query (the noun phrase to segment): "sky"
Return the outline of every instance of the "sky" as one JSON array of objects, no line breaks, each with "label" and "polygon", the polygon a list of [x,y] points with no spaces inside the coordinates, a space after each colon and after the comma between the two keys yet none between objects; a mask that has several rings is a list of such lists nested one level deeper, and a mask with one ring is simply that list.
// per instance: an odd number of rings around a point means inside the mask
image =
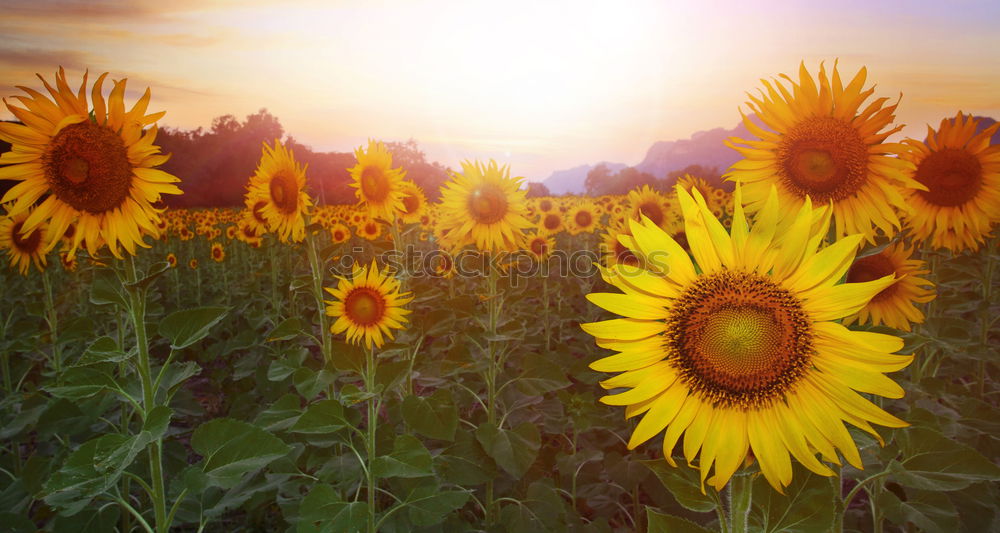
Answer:
[{"label": "sky", "polygon": [[[18,95],[17,84],[42,90],[36,72],[50,80],[61,64],[77,85],[84,70],[129,80],[129,105],[149,86],[153,94],[150,109],[168,111],[159,124],[186,129],[210,126],[213,117],[229,114],[242,118],[264,107],[279,118],[287,133],[317,151],[350,151],[372,138],[390,141],[416,139],[429,158],[456,168],[464,158],[493,159],[510,166],[513,175],[542,180],[554,171],[604,160],[636,165],[655,141],[688,138],[695,131],[735,126],[747,94],[761,86],[758,80],[795,72],[802,60],[813,73],[821,62],[838,60],[843,78],[866,66],[878,96],[902,97],[896,121],[907,125],[903,133],[922,138],[928,125],[961,111],[1000,118],[1000,1],[805,2],[619,1],[290,1],[284,2],[187,0],[114,2],[98,0],[4,0],[0,31],[0,96]],[[0,118],[13,118],[4,108]]]}]

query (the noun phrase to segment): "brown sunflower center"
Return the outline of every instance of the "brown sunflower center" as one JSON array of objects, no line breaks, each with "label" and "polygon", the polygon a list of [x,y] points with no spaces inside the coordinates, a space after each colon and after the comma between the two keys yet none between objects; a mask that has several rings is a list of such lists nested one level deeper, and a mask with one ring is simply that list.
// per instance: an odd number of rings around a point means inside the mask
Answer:
[{"label": "brown sunflower center", "polygon": [[108,128],[89,121],[84,121],[64,128],[52,138],[43,157],[43,164],[47,180],[54,195],[61,201],[80,211],[98,214],[120,207],[128,196],[133,178],[133,169],[128,159],[127,148],[120,136]]},{"label": "brown sunflower center", "polygon": [[263,209],[267,204],[267,202],[263,200],[258,200],[253,206],[251,211],[254,218],[258,223],[264,225],[266,224],[266,220],[263,215]]},{"label": "brown sunflower center", "polygon": [[802,121],[790,129],[784,136],[778,151],[780,166],[779,172],[787,186],[800,197],[810,196],[814,202],[838,201],[851,196],[867,182],[868,147],[856,129],[846,121],[831,117],[812,117]]},{"label": "brown sunflower center", "polygon": [[676,301],[667,322],[667,348],[674,364],[689,387],[708,401],[727,407],[748,407],[765,405],[781,396],[807,369],[812,351],[812,340],[808,317],[795,296],[766,277],[740,272],[725,271],[698,278]]},{"label": "brown sunflower center", "polygon": [[948,148],[932,153],[921,162],[916,170],[915,179],[930,190],[917,192],[928,202],[934,205],[949,207],[962,205],[976,197],[983,184],[982,166],[977,156],[961,149]]},{"label": "brown sunflower center", "polygon": [[12,241],[15,248],[23,254],[34,254],[40,247],[42,236],[41,232],[37,228],[26,235],[22,235],[23,221],[19,221],[12,226]]},{"label": "brown sunflower center", "polygon": [[342,241],[345,239],[345,235],[343,231],[344,230],[336,229],[338,230],[334,230],[333,235],[334,240],[338,242]]},{"label": "brown sunflower center", "polygon": [[[895,267],[888,257],[882,254],[876,254],[860,258],[855,261],[848,271],[846,281],[849,283],[861,283],[876,280],[895,273],[896,271]],[[896,290],[897,284],[892,284],[881,291],[872,298],[873,303],[892,296]]]},{"label": "brown sunflower center", "polygon": [[639,214],[646,216],[651,221],[658,226],[661,226],[665,218],[665,214],[662,207],[658,202],[652,201],[646,201],[638,205]]},{"label": "brown sunflower center", "polygon": [[354,323],[360,326],[371,326],[379,323],[385,314],[386,304],[382,295],[377,291],[367,287],[356,287],[347,295],[344,301],[345,311],[346,316]]},{"label": "brown sunflower center", "polygon": [[543,220],[543,224],[546,230],[552,231],[558,229],[561,222],[561,218],[556,214],[547,214]]},{"label": "brown sunflower center", "polygon": [[544,212],[550,211],[553,207],[553,204],[551,200],[545,199],[539,203],[539,209]]},{"label": "brown sunflower center", "polygon": [[280,171],[271,177],[269,184],[269,190],[271,198],[278,210],[286,214],[292,214],[297,211],[299,190],[296,178],[286,171]]},{"label": "brown sunflower center", "polygon": [[593,217],[590,212],[585,210],[581,210],[576,213],[574,217],[574,220],[577,225],[582,228],[586,228],[592,225],[593,221]]},{"label": "brown sunflower center", "polygon": [[403,197],[402,201],[404,208],[404,214],[411,215],[416,213],[420,206],[420,200],[413,194],[409,194]]},{"label": "brown sunflower center", "polygon": [[615,245],[615,259],[617,263],[632,266],[638,266],[638,259],[635,255],[629,248],[622,244],[615,238],[614,247]]},{"label": "brown sunflower center", "polygon": [[212,251],[212,255],[214,259],[219,259],[223,257],[224,252],[222,248],[220,247],[213,247],[211,251]]},{"label": "brown sunflower center", "polygon": [[385,201],[388,197],[390,193],[391,185],[390,181],[381,168],[374,166],[367,166],[362,169],[360,181],[361,189],[367,201],[375,203],[380,203]]},{"label": "brown sunflower center", "polygon": [[487,184],[479,187],[470,194],[468,201],[468,209],[470,214],[475,221],[480,224],[493,224],[498,222],[504,218],[508,210],[508,202],[503,190],[494,185]]},{"label": "brown sunflower center", "polygon": [[533,253],[538,256],[544,255],[548,250],[548,244],[546,239],[539,237],[532,239],[530,244],[530,248]]}]

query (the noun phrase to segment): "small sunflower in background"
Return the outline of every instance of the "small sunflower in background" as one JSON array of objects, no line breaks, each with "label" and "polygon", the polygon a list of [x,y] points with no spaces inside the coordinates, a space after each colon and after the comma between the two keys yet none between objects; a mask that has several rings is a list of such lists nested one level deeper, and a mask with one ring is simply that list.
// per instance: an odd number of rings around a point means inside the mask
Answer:
[{"label": "small sunflower in background", "polygon": [[356,229],[356,234],[369,241],[373,241],[382,236],[383,226],[379,221],[373,218],[369,218],[362,221],[362,222]]},{"label": "small sunflower in background", "polygon": [[586,296],[594,304],[624,317],[581,325],[601,347],[620,352],[590,364],[595,371],[621,373],[602,382],[604,389],[625,389],[600,399],[604,404],[626,406],[626,418],[642,415],[627,445],[631,450],[664,431],[663,454],[674,467],[673,448],[683,434],[682,452],[690,465],[697,462],[701,479],[721,491],[751,451],[768,483],[780,492],[792,482],[792,457],[820,476],[835,474],[815,456],[840,465],[838,450],[855,468],[863,468],[859,452],[844,421],[878,437],[871,423],[894,428],[907,425],[858,393],[901,398],[905,391],[883,374],[907,367],[913,356],[894,354],[904,346],[897,336],[849,330],[838,321],[861,310],[874,296],[894,282],[892,274],[866,283],[839,283],[850,266],[863,236],[856,233],[818,250],[830,226],[829,209],[814,210],[808,200],[782,222],[777,191],[773,187],[751,227],[744,216],[738,188],[732,231],[728,233],[712,215],[700,193],[677,190],[691,248],[690,257],[671,236],[647,219],[631,223],[630,249],[655,269],[617,265],[603,270],[604,279],[623,293],[596,293]]},{"label": "small sunflower in background", "polygon": [[342,277],[335,289],[324,289],[335,299],[327,302],[326,315],[337,318],[329,329],[335,335],[346,332],[347,341],[354,344],[363,344],[370,349],[373,345],[379,349],[387,339],[391,340],[395,337],[393,330],[403,329],[407,320],[405,316],[412,312],[402,307],[413,299],[410,292],[400,293],[399,281],[390,275],[387,269],[380,272],[374,260],[369,268],[355,264],[350,278]]},{"label": "small sunflower in background", "polygon": [[199,264],[198,259],[194,258],[193,258],[189,261],[188,265],[190,269],[195,270],[198,268]]},{"label": "small sunflower in background", "polygon": [[760,126],[743,114],[743,124],[758,139],[748,140],[730,138],[725,143],[745,158],[732,166],[726,177],[741,184],[748,211],[756,212],[763,208],[772,185],[777,187],[780,201],[788,213],[794,213],[809,197],[816,206],[832,202],[836,235],[862,234],[871,243],[878,229],[891,238],[901,226],[895,210],[909,211],[900,190],[926,188],[908,176],[912,163],[895,156],[906,151],[905,145],[885,142],[886,138],[900,130],[902,125],[890,128],[898,103],[886,106],[887,98],[880,98],[862,107],[874,92],[874,88],[864,89],[867,73],[862,67],[845,88],[842,82],[835,62],[831,78],[821,63],[817,83],[802,63],[800,67],[798,84],[785,75],[792,87],[788,89],[779,81],[762,81],[768,93],[752,98],[747,106],[765,126]]},{"label": "small sunflower in background", "polygon": [[263,215],[263,209],[269,202],[265,199],[261,199],[250,196],[249,190],[245,199],[246,208],[240,224],[249,226],[258,237],[265,235],[268,231],[268,222]]},{"label": "small sunflower in background", "polygon": [[403,207],[398,213],[399,218],[406,224],[419,223],[426,212],[427,202],[425,195],[419,186],[409,181],[405,181],[401,183],[402,196],[401,200]]},{"label": "small sunflower in background", "polygon": [[[157,236],[161,210],[154,207],[163,194],[182,194],[175,184],[179,178],[155,168],[168,160],[154,143],[157,133],[155,123],[165,112],[146,114],[150,98],[149,88],[128,112],[125,105],[126,80],[116,81],[106,101],[101,91],[107,73],[100,75],[91,90],[93,108],[87,103],[87,73],[77,93],[70,88],[64,71],[61,67],[55,77],[56,87],[41,79],[53,100],[36,91],[21,87],[29,96],[15,96],[24,108],[5,102],[7,109],[24,124],[0,123],[0,139],[12,144],[11,150],[0,156],[0,179],[21,181],[0,198],[1,203],[14,201],[9,214],[20,215],[40,202],[23,225],[29,231],[47,222],[53,235],[62,235],[73,222],[78,226],[69,253],[83,245],[93,257],[106,244],[115,257],[122,259],[121,249],[134,256],[137,245],[145,247],[144,235]],[[59,241],[45,242],[48,251]]]},{"label": "small sunflower in background", "polygon": [[913,178],[927,189],[907,191],[906,200],[914,209],[904,217],[915,239],[928,242],[933,248],[946,248],[954,251],[977,250],[1000,218],[1000,145],[990,143],[1000,124],[996,123],[976,133],[979,120],[959,112],[954,119],[944,119],[936,132],[929,127],[926,142],[907,139],[903,141],[911,149],[901,157],[914,164]]},{"label": "small sunflower in background", "polygon": [[351,230],[345,225],[339,222],[332,225],[329,231],[330,231],[331,241],[335,244],[341,244],[348,241],[351,237]]},{"label": "small sunflower in background", "polygon": [[569,210],[567,218],[567,228],[570,235],[577,235],[583,233],[592,233],[597,227],[600,217],[596,207],[591,201],[581,201]]},{"label": "small sunflower in background", "polygon": [[48,245],[49,226],[43,222],[37,225],[32,229],[25,231],[25,223],[32,213],[30,210],[0,218],[0,249],[6,249],[11,268],[16,268],[21,274],[26,276],[32,263],[39,271],[43,271],[47,265],[46,249]]},{"label": "small sunflower in background", "polygon": [[646,185],[628,192],[627,198],[632,220],[639,220],[644,216],[661,228],[665,228],[676,215],[672,210],[671,202],[666,196]]},{"label": "small sunflower in background", "polygon": [[625,245],[621,241],[620,236],[631,236],[630,229],[625,225],[612,224],[608,226],[606,233],[602,236],[601,248],[604,258],[605,265],[610,267],[611,265],[622,264],[629,266],[638,266],[639,260],[637,256]]},{"label": "small sunflower in background", "polygon": [[178,259],[174,253],[168,253],[166,257],[166,261],[170,267],[171,268],[176,268],[178,263]]},{"label": "small sunflower in background", "polygon": [[282,242],[301,242],[305,236],[305,214],[313,204],[305,190],[306,181],[305,168],[295,160],[294,154],[279,141],[275,139],[273,147],[263,142],[262,156],[254,175],[250,178],[246,202],[251,208],[252,213],[265,221],[267,230],[276,233]]},{"label": "small sunflower in background", "polygon": [[362,146],[355,150],[357,164],[348,170],[353,181],[350,186],[357,189],[355,193],[359,203],[371,218],[378,218],[388,221],[393,221],[396,212],[407,211],[403,201],[403,180],[406,172],[400,168],[392,168],[392,155],[382,142],[370,141],[366,151]]},{"label": "small sunflower in background", "polygon": [[526,209],[525,191],[521,189],[522,178],[511,178],[507,166],[501,167],[492,159],[489,164],[462,162],[462,174],[454,173],[451,180],[443,185],[440,204],[441,224],[450,229],[452,241],[471,240],[479,250],[492,252],[501,251],[511,252],[521,248],[524,240],[524,229],[532,226],[525,217]]},{"label": "small sunflower in background", "polygon": [[552,253],[556,245],[555,240],[550,236],[542,234],[537,234],[528,238],[526,250],[530,252],[533,258],[538,261],[542,261],[548,258]]},{"label": "small sunflower in background", "polygon": [[563,215],[556,210],[553,210],[542,214],[538,221],[537,228],[538,232],[550,235],[555,235],[565,230],[565,225]]},{"label": "small sunflower in background", "polygon": [[217,242],[212,244],[210,250],[210,255],[213,261],[220,263],[224,261],[226,256],[224,248],[222,244]]},{"label": "small sunflower in background", "polygon": [[879,252],[856,259],[848,271],[846,280],[850,283],[871,281],[889,275],[896,276],[896,282],[879,292],[856,314],[844,319],[844,323],[848,325],[856,321],[862,323],[870,323],[877,326],[883,324],[893,328],[905,331],[911,331],[911,324],[924,322],[924,313],[914,305],[930,302],[936,295],[932,282],[920,277],[929,273],[923,261],[911,258],[913,249],[908,250],[901,241],[888,246]]}]

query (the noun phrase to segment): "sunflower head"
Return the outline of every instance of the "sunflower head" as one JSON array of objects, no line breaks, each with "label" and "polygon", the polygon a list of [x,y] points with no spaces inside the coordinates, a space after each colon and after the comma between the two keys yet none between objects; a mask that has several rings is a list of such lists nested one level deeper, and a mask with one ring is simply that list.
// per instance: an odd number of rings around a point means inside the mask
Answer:
[{"label": "sunflower head", "polygon": [[[61,235],[75,222],[79,227],[70,245],[70,254],[83,245],[92,256],[106,244],[115,257],[122,258],[121,248],[134,255],[136,245],[147,247],[143,235],[159,236],[158,225],[162,210],[155,207],[162,194],[182,194],[175,184],[179,179],[156,168],[168,159],[154,143],[157,132],[155,123],[164,113],[145,113],[151,96],[148,88],[131,110],[126,111],[124,100],[126,80],[115,81],[107,101],[101,92],[107,73],[98,77],[91,91],[92,108],[87,99],[87,76],[85,72],[80,89],[74,92],[68,84],[64,70],[60,67],[54,87],[38,75],[52,99],[32,89],[21,87],[29,96],[15,96],[24,108],[5,101],[6,108],[23,124],[0,123],[0,139],[12,143],[12,150],[0,156],[0,178],[21,181],[6,193],[0,202],[14,201],[10,215],[24,213],[42,199],[25,223],[26,231],[48,222],[52,234]],[[59,240],[53,239],[46,243],[48,252]]]},{"label": "sunflower head", "polygon": [[757,97],[751,95],[748,107],[764,125],[759,125],[743,114],[743,124],[758,139],[748,140],[733,138],[725,142],[745,157],[730,168],[727,178],[742,184],[749,211],[758,211],[763,207],[772,186],[776,187],[782,204],[792,213],[809,198],[817,204],[832,203],[837,235],[860,234],[873,243],[877,229],[891,237],[899,229],[900,222],[894,210],[909,211],[897,189],[924,188],[906,175],[912,164],[896,157],[905,148],[897,143],[884,143],[887,137],[900,130],[902,126],[890,127],[898,104],[886,105],[888,98],[880,98],[862,107],[874,92],[874,88],[865,89],[866,71],[863,67],[845,87],[835,64],[830,77],[821,63],[818,79],[814,79],[802,63],[798,83],[783,74],[790,87],[777,80],[762,81],[766,90]]},{"label": "sunflower head", "polygon": [[347,226],[341,223],[334,223],[330,229],[331,241],[335,244],[341,244],[347,241],[351,238],[351,231]]},{"label": "sunflower head", "polygon": [[404,202],[403,179],[406,173],[402,168],[392,168],[392,154],[383,143],[370,140],[366,151],[362,146],[355,150],[357,165],[348,169],[352,179],[351,187],[355,188],[359,204],[366,210],[369,217],[381,219],[392,222],[397,212],[407,212],[407,207]]},{"label": "sunflower head", "polygon": [[413,299],[410,293],[400,293],[399,281],[386,270],[380,272],[374,260],[369,268],[355,264],[351,278],[341,278],[336,289],[326,288],[327,292],[335,299],[327,302],[326,315],[336,318],[329,331],[336,335],[345,332],[348,341],[355,344],[364,343],[367,348],[375,347],[380,349],[387,337],[391,341],[394,337],[394,330],[403,329],[407,320],[404,316],[411,312],[402,307]]},{"label": "sunflower head", "polygon": [[398,212],[398,216],[403,222],[408,224],[420,222],[426,210],[427,202],[425,195],[419,186],[412,182],[408,181],[402,181],[401,186],[402,195],[401,202],[404,208]]},{"label": "sunflower head", "polygon": [[566,218],[567,222],[567,226],[571,235],[576,235],[582,233],[591,233],[597,228],[600,218],[597,207],[592,202],[586,201],[582,201],[569,210]]},{"label": "sunflower head", "polygon": [[440,207],[440,223],[448,229],[449,239],[453,242],[471,241],[482,251],[514,251],[521,248],[524,238],[523,230],[531,225],[525,217],[526,211],[525,191],[520,188],[523,178],[510,178],[508,167],[501,167],[491,160],[488,164],[463,162],[463,174],[453,174],[452,179],[443,186]]},{"label": "sunflower head", "polygon": [[640,188],[630,191],[627,197],[632,220],[639,220],[644,217],[661,227],[666,227],[677,214],[673,209],[671,201],[664,195],[652,189],[647,184]]},{"label": "sunflower head", "polygon": [[9,214],[0,219],[0,249],[5,249],[9,258],[10,266],[17,269],[21,275],[27,275],[32,263],[41,272],[47,265],[46,251],[49,240],[49,226],[43,222],[30,229],[26,229],[26,221],[30,217],[31,211],[16,214]]},{"label": "sunflower head", "polygon": [[933,300],[936,295],[931,282],[919,276],[930,273],[923,261],[911,258],[913,250],[907,249],[901,241],[888,246],[876,253],[866,255],[855,260],[847,273],[847,282],[864,282],[890,275],[896,276],[896,281],[877,294],[856,314],[846,318],[845,325],[857,321],[863,323],[868,322],[877,326],[883,324],[899,330],[910,331],[912,323],[923,323],[924,313],[914,304],[922,304]]},{"label": "sunflower head", "polygon": [[224,248],[221,243],[214,243],[211,245],[210,252],[211,258],[216,262],[223,262],[225,259],[225,252]]},{"label": "sunflower head", "polygon": [[703,484],[714,465],[710,484],[721,490],[752,450],[767,481],[779,492],[792,481],[791,456],[819,475],[833,475],[814,455],[839,464],[838,449],[851,465],[861,468],[860,454],[842,422],[846,422],[877,435],[870,422],[892,427],[906,425],[857,393],[861,392],[899,398],[904,391],[882,373],[906,367],[913,357],[893,354],[904,345],[898,337],[849,330],[838,321],[858,311],[894,281],[892,274],[861,283],[841,283],[863,236],[854,234],[820,250],[829,222],[829,209],[814,210],[807,199],[793,216],[781,218],[777,191],[772,189],[752,226],[745,220],[738,188],[731,232],[724,228],[699,192],[677,189],[691,254],[648,218],[630,224],[631,234],[619,237],[639,259],[638,266],[618,263],[603,270],[605,280],[623,292],[588,294],[589,301],[622,317],[583,325],[584,330],[596,337],[598,345],[619,352],[591,364],[593,370],[622,373],[601,383],[607,389],[624,390],[602,398],[602,403],[626,406],[626,417],[643,415],[628,444],[631,449],[664,431],[663,451],[671,465],[674,445],[684,436],[682,451],[689,464],[697,462]]},{"label": "sunflower head", "polygon": [[538,261],[543,261],[551,255],[556,245],[555,241],[551,236],[543,234],[537,234],[528,238],[526,248],[533,258]]},{"label": "sunflower head", "polygon": [[279,140],[275,140],[273,146],[263,143],[262,155],[257,168],[249,182],[245,202],[255,222],[263,221],[263,225],[268,231],[276,233],[282,242],[301,242],[305,236],[305,215],[313,204],[305,189],[306,181],[305,168],[295,160],[293,152],[284,146]]},{"label": "sunflower head", "polygon": [[953,251],[977,250],[1000,219],[1000,145],[989,143],[1000,126],[1000,122],[979,130],[979,120],[959,112],[953,119],[943,119],[937,131],[929,127],[926,142],[909,139],[903,141],[910,148],[901,158],[913,163],[912,177],[926,189],[906,191],[905,198],[914,208],[904,217],[916,240],[924,241],[936,248],[947,248]]}]

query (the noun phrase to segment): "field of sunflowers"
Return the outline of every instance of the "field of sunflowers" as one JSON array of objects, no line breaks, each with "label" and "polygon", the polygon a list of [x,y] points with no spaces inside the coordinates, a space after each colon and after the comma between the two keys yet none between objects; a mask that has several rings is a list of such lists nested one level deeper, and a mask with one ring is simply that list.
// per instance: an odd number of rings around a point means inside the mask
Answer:
[{"label": "field of sunflowers", "polygon": [[356,205],[319,205],[306,186],[307,170],[279,140],[265,144],[240,209],[164,210],[162,196],[182,194],[185,178],[164,172],[149,90],[129,108],[123,79],[105,93],[105,74],[74,89],[61,69],[45,94],[32,89],[4,101],[19,123],[0,123],[0,137],[13,147],[0,157],[0,179],[16,182],[4,196],[0,240],[11,267],[0,272],[0,438],[0,528],[5,531],[616,532],[1000,531],[1000,431],[997,347],[1000,192],[1000,146],[990,142],[999,125],[983,128],[961,112],[918,139],[890,142],[896,105],[874,94],[863,69],[845,83],[836,68],[813,75],[803,65],[797,77],[764,82],[743,121],[755,138],[727,141],[744,159],[728,169],[729,190],[687,175],[669,192],[644,187],[623,196],[526,198],[523,180],[493,161],[463,163],[432,204],[375,140],[357,149],[352,175]]}]

